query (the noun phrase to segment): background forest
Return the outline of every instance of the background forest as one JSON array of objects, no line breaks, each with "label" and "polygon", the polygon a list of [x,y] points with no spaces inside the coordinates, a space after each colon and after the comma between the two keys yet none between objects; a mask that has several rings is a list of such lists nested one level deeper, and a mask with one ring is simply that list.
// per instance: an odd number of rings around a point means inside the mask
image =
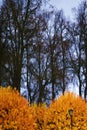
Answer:
[{"label": "background forest", "polygon": [[[36,102],[37,103],[45,102],[48,103],[52,100],[56,98],[60,93],[64,94],[64,93],[68,88],[70,83],[78,86],[79,90],[79,96],[83,96],[84,99],[87,99],[87,0],[81,2],[78,7],[74,10],[75,14],[75,20],[72,22],[67,19],[64,15],[63,10],[54,11],[50,6],[48,10],[43,9],[43,5],[47,4],[45,0],[3,0],[2,6],[0,8],[0,85],[5,86],[11,85],[13,89],[15,86],[19,92],[23,88],[27,89],[28,95],[28,99],[30,103]],[[24,96],[26,96],[24,92]]]}]

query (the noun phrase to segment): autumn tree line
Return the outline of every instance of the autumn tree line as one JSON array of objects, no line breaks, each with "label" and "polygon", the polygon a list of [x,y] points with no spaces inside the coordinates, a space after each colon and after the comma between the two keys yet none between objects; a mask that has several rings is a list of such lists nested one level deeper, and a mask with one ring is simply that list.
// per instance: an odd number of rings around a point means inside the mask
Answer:
[{"label": "autumn tree line", "polygon": [[75,15],[75,20],[73,21],[66,19],[62,10],[55,10],[50,8],[47,10],[42,9],[43,4],[47,4],[45,0],[8,0],[4,0],[0,8],[0,85],[5,86],[11,85],[13,89],[16,87],[19,92],[24,83],[28,93],[28,98],[31,104],[33,102],[39,103],[44,102],[48,102],[53,99],[61,93],[64,94],[67,88],[69,83],[72,83],[78,86],[79,90],[79,95],[85,99],[87,99],[87,1],[82,1],[74,11]]}]

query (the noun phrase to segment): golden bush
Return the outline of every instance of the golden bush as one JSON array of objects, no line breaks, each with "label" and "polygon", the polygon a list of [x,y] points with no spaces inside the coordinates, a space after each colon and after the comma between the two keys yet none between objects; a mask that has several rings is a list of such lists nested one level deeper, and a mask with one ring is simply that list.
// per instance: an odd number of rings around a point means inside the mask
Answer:
[{"label": "golden bush", "polygon": [[[45,117],[44,130],[70,130],[72,126],[72,130],[87,130],[87,106],[85,101],[83,101],[81,97],[79,97],[72,93],[66,93],[66,94],[61,96],[57,99],[52,102],[45,115]],[[73,113],[72,118],[69,114],[69,110],[72,109],[73,109]]]},{"label": "golden bush", "polygon": [[34,118],[36,126],[35,124],[35,130],[44,130],[44,125],[45,117],[44,119],[47,109],[47,108],[45,104],[41,104],[37,105],[38,104],[32,104],[31,108],[31,112]]},{"label": "golden bush", "polygon": [[[10,87],[6,88],[2,88],[1,86],[0,91],[0,130],[70,130],[72,126],[72,130],[87,130],[87,105],[85,101],[80,97],[72,93],[65,93],[65,95],[60,96],[60,97],[52,102],[48,108],[47,108],[45,104],[38,104],[40,105],[34,104],[30,106],[27,100],[18,93],[16,89],[12,90]],[[73,110],[73,114],[71,117],[69,114],[69,110],[71,109]]]},{"label": "golden bush", "polygon": [[0,91],[0,130],[34,130],[34,120],[32,114],[31,114],[29,105],[26,99],[19,94],[15,89],[13,91],[10,87],[6,88],[2,88],[1,86]]}]

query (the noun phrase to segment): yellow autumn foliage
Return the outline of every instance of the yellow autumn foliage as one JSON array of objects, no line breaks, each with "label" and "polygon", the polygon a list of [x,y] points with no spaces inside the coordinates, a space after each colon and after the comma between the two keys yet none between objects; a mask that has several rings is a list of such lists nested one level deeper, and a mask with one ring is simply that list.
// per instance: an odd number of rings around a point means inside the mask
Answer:
[{"label": "yellow autumn foliage", "polygon": [[[87,130],[87,105],[85,101],[80,97],[75,95],[76,94],[70,93],[68,92],[61,96],[57,99],[52,102],[49,107],[45,107],[47,106],[44,104],[38,104],[40,105],[35,104],[29,105],[28,101],[23,97],[20,95],[16,89],[12,90],[11,87],[3,88],[1,86],[0,91],[0,130],[70,130],[72,127],[72,130]],[[73,113],[72,118],[69,114],[69,110],[72,109],[73,111]]]},{"label": "yellow autumn foliage", "polygon": [[31,106],[31,112],[34,118],[35,122],[36,125],[35,130],[44,130],[44,125],[45,117],[44,119],[47,109],[47,108],[45,104],[41,104],[37,105],[38,104],[34,104],[32,105]]},{"label": "yellow autumn foliage", "polygon": [[[74,95],[76,94],[70,93],[66,93],[66,94],[61,96],[57,99],[52,102],[45,115],[45,117],[44,130],[70,130],[72,127],[72,130],[87,130],[87,105],[85,101],[83,101],[81,97]],[[73,111],[73,113],[72,118],[69,114],[69,110],[72,109]]]},{"label": "yellow autumn foliage", "polygon": [[20,96],[20,94],[15,90],[17,89],[12,90],[10,87],[6,88],[2,88],[1,86],[0,91],[0,130],[34,130],[34,120],[32,114],[31,115],[29,105],[27,101],[24,97]]}]

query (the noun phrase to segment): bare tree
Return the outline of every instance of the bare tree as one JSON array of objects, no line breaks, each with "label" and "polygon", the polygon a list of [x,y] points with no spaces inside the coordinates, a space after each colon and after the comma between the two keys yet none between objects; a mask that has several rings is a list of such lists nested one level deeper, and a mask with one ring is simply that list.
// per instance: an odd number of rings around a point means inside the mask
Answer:
[{"label": "bare tree", "polygon": [[17,0],[19,1],[13,0],[7,0],[6,2],[5,0],[2,6],[2,11],[4,23],[5,32],[3,34],[3,39],[5,42],[5,43],[9,45],[9,51],[8,49],[10,56],[10,62],[8,66],[9,71],[11,79],[11,84],[14,88],[15,86],[20,92],[21,80],[21,74],[23,65],[23,61],[24,49],[26,48],[26,44],[29,44],[29,39],[34,36],[35,32],[35,20],[36,12],[38,8],[41,1],[36,1],[34,2],[29,0],[25,1]]}]

